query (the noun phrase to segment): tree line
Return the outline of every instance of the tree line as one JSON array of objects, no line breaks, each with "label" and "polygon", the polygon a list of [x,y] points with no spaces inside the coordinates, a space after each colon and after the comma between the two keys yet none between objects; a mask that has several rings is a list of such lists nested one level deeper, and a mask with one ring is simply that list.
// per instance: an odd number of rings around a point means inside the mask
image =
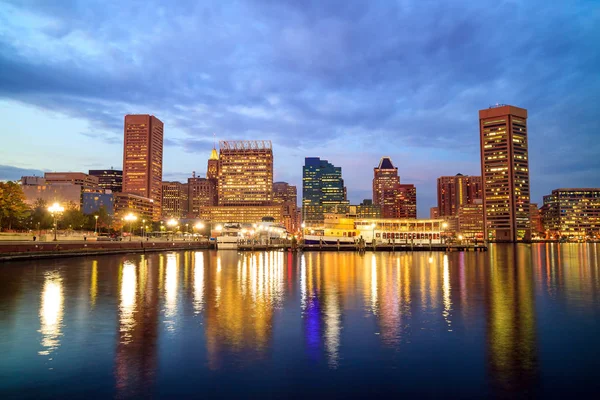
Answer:
[{"label": "tree line", "polygon": [[[0,231],[15,231],[46,230],[52,228],[54,219],[48,209],[51,204],[41,198],[36,200],[32,207],[26,203],[26,198],[20,185],[10,181],[8,182],[0,182]],[[98,231],[109,232],[112,228],[113,220],[104,207],[100,207],[98,211],[93,214],[83,214],[78,204],[71,203],[64,205],[65,209],[57,220],[57,229],[62,230],[68,229],[93,231],[96,226],[96,214],[98,217]]]}]

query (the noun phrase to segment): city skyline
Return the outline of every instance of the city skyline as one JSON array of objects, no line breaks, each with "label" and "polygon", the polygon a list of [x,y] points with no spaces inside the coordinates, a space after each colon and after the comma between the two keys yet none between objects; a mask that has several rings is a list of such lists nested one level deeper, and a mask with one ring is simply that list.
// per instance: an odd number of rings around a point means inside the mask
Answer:
[{"label": "city skyline", "polygon": [[[431,7],[417,3],[403,7],[368,3],[350,6],[335,2],[298,8],[291,4],[244,3],[235,8],[216,5],[201,9],[183,2],[169,11],[169,24],[161,7],[115,9],[113,4],[102,4],[103,13],[97,12],[97,4],[56,8],[24,1],[0,4],[0,66],[9,73],[0,75],[0,115],[4,122],[4,145],[1,151],[0,179],[17,179],[34,171],[85,171],[92,169],[122,168],[122,119],[125,114],[153,113],[165,123],[164,180],[185,182],[193,170],[203,177],[206,155],[212,149],[214,133],[219,140],[270,139],[274,146],[274,181],[284,181],[301,188],[301,169],[305,157],[320,157],[342,167],[351,204],[371,197],[371,169],[383,155],[393,158],[403,180],[417,185],[419,217],[427,217],[429,208],[436,205],[436,178],[450,174],[480,175],[477,111],[500,102],[528,109],[531,201],[542,205],[542,196],[559,187],[600,187],[600,149],[593,136],[600,128],[594,107],[600,83],[595,76],[600,64],[593,47],[600,37],[600,28],[591,3],[577,2],[559,6],[534,1],[527,4],[467,2]],[[148,37],[132,23],[127,34],[111,35],[110,30],[134,18],[153,19],[160,34]],[[494,54],[487,50],[508,41],[515,45]],[[538,23],[529,25],[527,15],[545,15]],[[502,29],[491,31],[486,27],[502,22]],[[235,26],[222,26],[221,19],[231,19]],[[135,43],[144,37],[144,47]],[[172,60],[165,70],[164,59]]]}]

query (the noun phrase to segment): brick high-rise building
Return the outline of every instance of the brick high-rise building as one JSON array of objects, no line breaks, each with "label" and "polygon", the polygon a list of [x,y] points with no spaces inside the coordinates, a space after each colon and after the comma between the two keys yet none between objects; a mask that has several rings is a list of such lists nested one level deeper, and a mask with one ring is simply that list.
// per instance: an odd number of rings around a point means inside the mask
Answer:
[{"label": "brick high-rise building", "polygon": [[218,205],[223,206],[238,206],[242,205],[265,206],[272,204],[273,168],[273,155],[271,141],[220,141],[220,153],[218,159]]},{"label": "brick high-rise building", "polygon": [[188,184],[175,181],[172,182],[166,181],[162,183],[162,218],[179,218],[186,217],[188,213]]},{"label": "brick high-rise building", "polygon": [[378,166],[374,168],[374,176],[372,184],[373,188],[373,204],[380,206],[383,219],[384,218],[396,218],[395,209],[397,210],[395,190],[396,185],[400,184],[400,179],[398,175],[398,168],[393,165],[390,157],[382,157]]},{"label": "brick high-rise building", "polygon": [[187,188],[188,186],[188,216],[195,218],[200,217],[201,207],[209,207],[217,205],[217,195],[216,180],[213,179],[201,178],[193,176],[192,178],[188,178]]},{"label": "brick high-rise building", "polygon": [[461,206],[466,205],[474,204],[475,200],[482,199],[482,180],[480,176],[466,176],[458,174],[454,176],[442,176],[437,179],[437,183],[438,213],[439,217],[455,216]]},{"label": "brick high-rise building", "polygon": [[529,169],[528,165],[527,122],[527,110],[509,105],[502,105],[479,111],[481,158],[482,179],[484,184],[483,197],[485,236],[487,240],[505,242],[529,241],[531,237]]},{"label": "brick high-rise building", "polygon": [[300,227],[300,221],[297,220],[297,190],[296,186],[290,185],[286,182],[273,182],[273,204],[283,206],[283,216],[286,229],[290,232],[296,232]]},{"label": "brick high-rise building", "polygon": [[126,115],[124,123],[123,183],[123,192],[152,199],[153,208],[152,219],[156,221],[160,219],[161,214],[162,188],[163,139],[163,124],[156,116],[146,115]]}]

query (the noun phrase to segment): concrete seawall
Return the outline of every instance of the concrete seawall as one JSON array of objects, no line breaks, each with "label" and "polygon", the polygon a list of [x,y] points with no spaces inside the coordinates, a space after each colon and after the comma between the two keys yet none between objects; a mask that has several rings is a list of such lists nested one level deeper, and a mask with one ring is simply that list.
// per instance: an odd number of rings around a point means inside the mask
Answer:
[{"label": "concrete seawall", "polygon": [[133,242],[52,242],[11,243],[5,242],[0,245],[0,261],[32,259],[69,257],[95,255],[108,254],[131,253],[138,253],[173,250],[189,250],[206,249],[210,248],[209,243],[205,242],[182,241],[168,242]]}]

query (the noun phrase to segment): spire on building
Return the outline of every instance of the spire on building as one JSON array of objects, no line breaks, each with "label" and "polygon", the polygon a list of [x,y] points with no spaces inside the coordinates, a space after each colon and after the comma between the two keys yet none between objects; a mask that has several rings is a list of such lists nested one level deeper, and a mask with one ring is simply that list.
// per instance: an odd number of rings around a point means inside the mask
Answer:
[{"label": "spire on building", "polygon": [[396,167],[394,167],[390,157],[386,156],[385,156],[380,159],[380,163],[379,164],[378,169],[393,169]]},{"label": "spire on building", "polygon": [[219,158],[218,154],[215,148],[213,148],[211,152],[211,154],[209,158],[209,160],[218,160]]}]

